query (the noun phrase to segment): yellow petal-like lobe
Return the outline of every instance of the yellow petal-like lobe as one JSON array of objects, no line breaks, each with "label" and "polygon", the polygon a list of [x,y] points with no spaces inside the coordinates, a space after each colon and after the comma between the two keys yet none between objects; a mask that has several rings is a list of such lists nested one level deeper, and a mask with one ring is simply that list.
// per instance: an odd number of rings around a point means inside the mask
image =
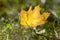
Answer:
[{"label": "yellow petal-like lobe", "polygon": [[27,26],[26,22],[27,20],[27,16],[26,11],[22,10],[21,9],[20,16],[20,24]]},{"label": "yellow petal-like lobe", "polygon": [[44,20],[47,20],[48,16],[49,18],[50,13],[46,12],[45,11],[42,15],[44,18]]},{"label": "yellow petal-like lobe", "polygon": [[40,25],[44,24],[48,17],[49,17],[50,13],[46,12],[45,12],[42,14],[40,14],[40,12],[41,8],[38,6],[40,5],[36,6],[32,11],[32,7],[31,5],[28,11],[22,10],[21,9],[20,16],[20,24],[26,27],[26,26],[35,27],[39,25]]}]

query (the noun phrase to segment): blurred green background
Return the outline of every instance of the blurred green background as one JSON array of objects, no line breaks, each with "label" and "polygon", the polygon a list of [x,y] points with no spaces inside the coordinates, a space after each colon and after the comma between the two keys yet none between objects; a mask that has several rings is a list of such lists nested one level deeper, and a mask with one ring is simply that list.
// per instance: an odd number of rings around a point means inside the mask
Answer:
[{"label": "blurred green background", "polygon": [[[0,40],[60,40],[60,0],[0,0]],[[51,13],[50,17],[49,17],[44,25],[40,26],[39,25],[36,29],[38,32],[43,30],[44,28],[46,30],[45,33],[39,34],[37,34],[35,30],[32,28],[23,28],[19,23],[19,18],[20,20],[19,14],[21,9],[28,10],[31,5],[33,8],[37,5],[40,5],[42,9],[41,8],[41,12],[48,11]]]}]

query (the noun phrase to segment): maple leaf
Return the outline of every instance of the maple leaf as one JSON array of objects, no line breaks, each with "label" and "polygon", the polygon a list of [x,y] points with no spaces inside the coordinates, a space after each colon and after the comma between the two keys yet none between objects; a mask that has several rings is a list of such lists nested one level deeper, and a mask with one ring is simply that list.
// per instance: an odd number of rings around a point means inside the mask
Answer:
[{"label": "maple leaf", "polygon": [[36,6],[32,11],[32,7],[31,5],[28,11],[22,10],[21,9],[20,16],[20,24],[24,26],[24,27],[28,26],[32,27],[36,27],[36,26],[44,24],[48,17],[49,17],[50,13],[46,12],[45,12],[42,14],[40,14],[40,12],[41,8],[38,6],[40,5]]}]

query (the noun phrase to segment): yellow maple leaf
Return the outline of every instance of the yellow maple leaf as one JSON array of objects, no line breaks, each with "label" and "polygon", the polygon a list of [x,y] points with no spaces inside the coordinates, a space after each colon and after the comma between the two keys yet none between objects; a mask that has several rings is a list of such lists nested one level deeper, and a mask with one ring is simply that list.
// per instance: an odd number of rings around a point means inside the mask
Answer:
[{"label": "yellow maple leaf", "polygon": [[48,17],[49,17],[50,13],[46,12],[45,12],[42,14],[40,14],[40,12],[41,8],[38,6],[40,5],[36,6],[32,11],[32,7],[31,5],[28,11],[22,10],[21,9],[20,16],[20,24],[24,26],[24,27],[28,26],[32,27],[36,27],[36,26],[44,24]]}]

